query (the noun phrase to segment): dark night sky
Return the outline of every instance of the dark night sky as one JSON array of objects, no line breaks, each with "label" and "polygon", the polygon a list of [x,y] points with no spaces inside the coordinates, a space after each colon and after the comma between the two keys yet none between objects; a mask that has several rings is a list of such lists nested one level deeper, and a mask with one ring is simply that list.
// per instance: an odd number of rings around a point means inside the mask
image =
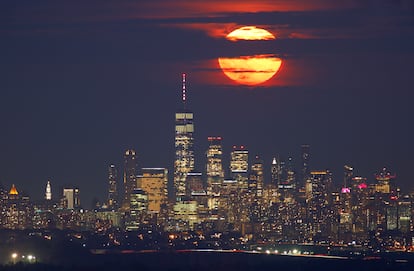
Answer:
[{"label": "dark night sky", "polygon": [[[85,207],[89,207],[92,197],[106,198],[108,163],[115,163],[122,170],[122,155],[126,148],[136,148],[141,167],[168,167],[171,174],[174,154],[174,112],[180,108],[181,72],[188,73],[189,106],[195,113],[196,165],[202,171],[208,135],[223,136],[224,157],[228,160],[230,148],[235,144],[245,144],[252,155],[261,154],[267,170],[274,155],[299,159],[300,144],[311,144],[311,168],[316,169],[332,168],[337,184],[342,180],[342,168],[345,163],[354,165],[356,174],[368,177],[373,183],[373,174],[385,165],[397,174],[399,184],[408,192],[414,189],[413,154],[414,42],[414,2],[409,0],[335,1],[328,0],[188,1],[122,1],[6,1],[0,3],[0,122],[0,184],[7,188],[13,184],[36,199],[42,198],[48,178],[52,181],[54,196],[61,193],[57,187],[72,184],[80,187]],[[283,59],[282,68],[273,79],[256,87],[247,87],[235,84],[224,76],[217,64],[217,57],[275,53]],[[254,25],[270,30],[278,38],[274,41],[230,42],[223,37],[239,26]]]}]

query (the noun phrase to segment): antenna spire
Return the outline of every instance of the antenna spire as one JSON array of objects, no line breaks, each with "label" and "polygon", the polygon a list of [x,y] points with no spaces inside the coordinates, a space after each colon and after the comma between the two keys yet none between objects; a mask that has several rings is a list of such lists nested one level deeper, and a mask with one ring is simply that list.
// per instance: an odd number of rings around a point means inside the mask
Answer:
[{"label": "antenna spire", "polygon": [[184,72],[182,75],[182,101],[185,109],[186,101],[186,75]]}]

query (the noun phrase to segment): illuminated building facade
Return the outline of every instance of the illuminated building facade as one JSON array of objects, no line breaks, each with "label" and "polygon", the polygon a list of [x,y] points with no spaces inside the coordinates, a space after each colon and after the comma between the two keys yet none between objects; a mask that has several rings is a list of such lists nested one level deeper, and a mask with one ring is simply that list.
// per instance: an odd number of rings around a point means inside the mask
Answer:
[{"label": "illuminated building facade", "polygon": [[366,181],[368,179],[358,176],[352,177],[351,181],[351,185],[348,185],[351,191],[350,194],[351,198],[350,201],[351,209],[351,213],[353,221],[353,232],[355,237],[361,236],[361,237],[365,236],[367,229],[367,208],[366,208],[368,200],[369,194],[369,190]]},{"label": "illuminated building facade", "polygon": [[230,169],[231,173],[231,177],[238,182],[239,186],[243,191],[247,191],[248,189],[248,151],[244,146],[236,147],[238,146],[233,146],[233,151],[231,152]]},{"label": "illuminated building facade", "polygon": [[331,199],[332,173],[327,170],[322,171],[310,171],[310,177],[307,181],[306,185],[307,221],[307,229],[308,227],[307,238],[310,240],[330,240],[332,237],[332,222],[337,220],[337,218],[331,211],[330,205]]},{"label": "illuminated building facade", "polygon": [[135,189],[130,193],[129,216],[126,222],[126,230],[137,230],[143,221],[148,210],[148,196],[146,192],[141,189]]},{"label": "illuminated building facade", "polygon": [[168,199],[168,192],[167,188],[168,182],[168,170],[165,168],[142,168],[142,176],[138,180],[138,188],[143,190],[146,194],[148,198],[148,213],[160,213],[162,205],[167,203]]},{"label": "illuminated building facade", "polygon": [[263,161],[258,157],[260,156],[256,155],[255,160],[251,166],[249,181],[249,192],[254,194],[257,198],[262,198],[263,196],[264,182],[264,178]]},{"label": "illuminated building facade", "polygon": [[3,205],[4,217],[2,223],[2,227],[9,229],[25,229],[32,228],[33,209],[27,196],[19,194],[14,184],[13,184],[9,192],[3,200]]},{"label": "illuminated building facade", "polygon": [[375,179],[377,180],[377,184],[376,182],[375,187],[376,192],[385,194],[394,193],[395,193],[395,189],[394,185],[390,182],[391,180],[396,178],[396,177],[395,173],[394,175],[387,171],[388,170],[384,167],[381,172],[375,175]]},{"label": "illuminated building facade", "polygon": [[353,229],[353,219],[351,209],[351,188],[353,173],[353,168],[348,165],[344,165],[344,182],[339,195],[340,199],[339,216],[340,216],[339,227],[339,233],[344,235],[343,239],[351,239],[352,234],[351,233]]},{"label": "illuminated building facade", "polygon": [[50,201],[51,199],[52,201],[52,194],[50,181],[48,181],[46,186],[45,195],[45,199]]},{"label": "illuminated building facade", "polygon": [[113,210],[118,208],[118,194],[117,183],[118,173],[116,168],[114,164],[110,164],[108,168],[108,203],[107,201],[108,208]]},{"label": "illuminated building facade", "polygon": [[208,207],[215,210],[218,208],[218,199],[220,195],[220,188],[224,178],[224,172],[222,162],[222,143],[221,145],[222,137],[208,137],[209,145],[208,149],[206,153],[207,161],[206,167],[207,183],[207,193],[209,200]]},{"label": "illuminated building facade", "polygon": [[406,197],[401,198],[398,203],[398,227],[397,227],[399,231],[405,234],[409,233],[412,229],[413,224],[412,217],[412,204],[411,200],[409,196],[404,196]]},{"label": "illuminated building facade", "polygon": [[280,159],[275,157],[272,159],[271,168],[271,180],[270,184],[275,187],[277,187],[281,178],[282,172],[281,168]]},{"label": "illuminated building facade", "polygon": [[173,208],[174,214],[174,218],[178,221],[176,222],[181,231],[182,230],[192,230],[195,224],[199,222],[199,220],[197,208],[198,205],[196,201],[190,200],[182,200],[180,201],[175,203]]},{"label": "illuminated building facade", "polygon": [[193,113],[187,110],[186,109],[186,76],[187,75],[183,74],[183,92],[182,97],[183,105],[184,109],[179,112],[175,113],[175,150],[174,173],[174,187],[176,198],[176,200],[180,200],[182,196],[186,195],[186,175],[194,169],[194,153],[193,146],[194,140],[193,136],[194,130]]},{"label": "illuminated building facade", "polygon": [[63,190],[62,207],[65,209],[78,209],[80,206],[80,190],[77,188],[64,188]]},{"label": "illuminated building facade", "polygon": [[130,206],[130,196],[132,192],[135,188],[137,188],[136,184],[137,166],[137,159],[135,150],[131,149],[130,149],[125,152],[124,159],[124,174],[123,179],[124,187],[123,208],[126,210],[128,210]]}]

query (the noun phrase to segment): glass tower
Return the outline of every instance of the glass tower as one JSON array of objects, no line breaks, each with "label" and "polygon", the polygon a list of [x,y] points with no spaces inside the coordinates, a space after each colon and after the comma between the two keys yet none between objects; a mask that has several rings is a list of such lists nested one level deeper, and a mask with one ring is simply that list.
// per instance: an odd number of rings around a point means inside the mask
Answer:
[{"label": "glass tower", "polygon": [[181,197],[186,194],[186,175],[194,169],[194,155],[193,144],[194,140],[193,136],[194,130],[193,117],[193,113],[187,110],[186,109],[186,75],[184,74],[182,75],[183,81],[183,90],[182,94],[183,110],[181,110],[175,114],[175,151],[174,174],[174,188],[177,201],[180,201]]},{"label": "glass tower", "polygon": [[209,146],[206,152],[207,163],[206,164],[207,186],[207,193],[209,200],[208,205],[210,209],[218,209],[218,202],[220,194],[221,185],[224,179],[224,172],[222,162],[222,146],[221,142],[222,138],[220,137],[208,137]]},{"label": "glass tower", "polygon": [[248,151],[244,146],[236,147],[238,146],[233,146],[233,150],[231,153],[230,169],[231,173],[231,177],[238,182],[240,188],[243,190],[247,191],[248,187]]}]

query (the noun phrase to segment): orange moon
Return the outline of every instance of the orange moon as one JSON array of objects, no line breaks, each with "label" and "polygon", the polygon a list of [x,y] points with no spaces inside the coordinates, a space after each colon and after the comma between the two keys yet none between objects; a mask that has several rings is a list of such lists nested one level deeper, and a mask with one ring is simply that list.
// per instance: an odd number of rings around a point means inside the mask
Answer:
[{"label": "orange moon", "polygon": [[[262,55],[244,56],[229,58],[222,57],[218,58],[218,63],[224,74],[229,78],[239,84],[252,86],[260,84],[265,82],[272,78],[278,71],[283,61],[271,54],[269,55]],[[274,40],[275,36],[267,30],[255,27],[256,26],[246,26],[237,29],[228,34],[226,38],[231,41],[246,40]]]}]

